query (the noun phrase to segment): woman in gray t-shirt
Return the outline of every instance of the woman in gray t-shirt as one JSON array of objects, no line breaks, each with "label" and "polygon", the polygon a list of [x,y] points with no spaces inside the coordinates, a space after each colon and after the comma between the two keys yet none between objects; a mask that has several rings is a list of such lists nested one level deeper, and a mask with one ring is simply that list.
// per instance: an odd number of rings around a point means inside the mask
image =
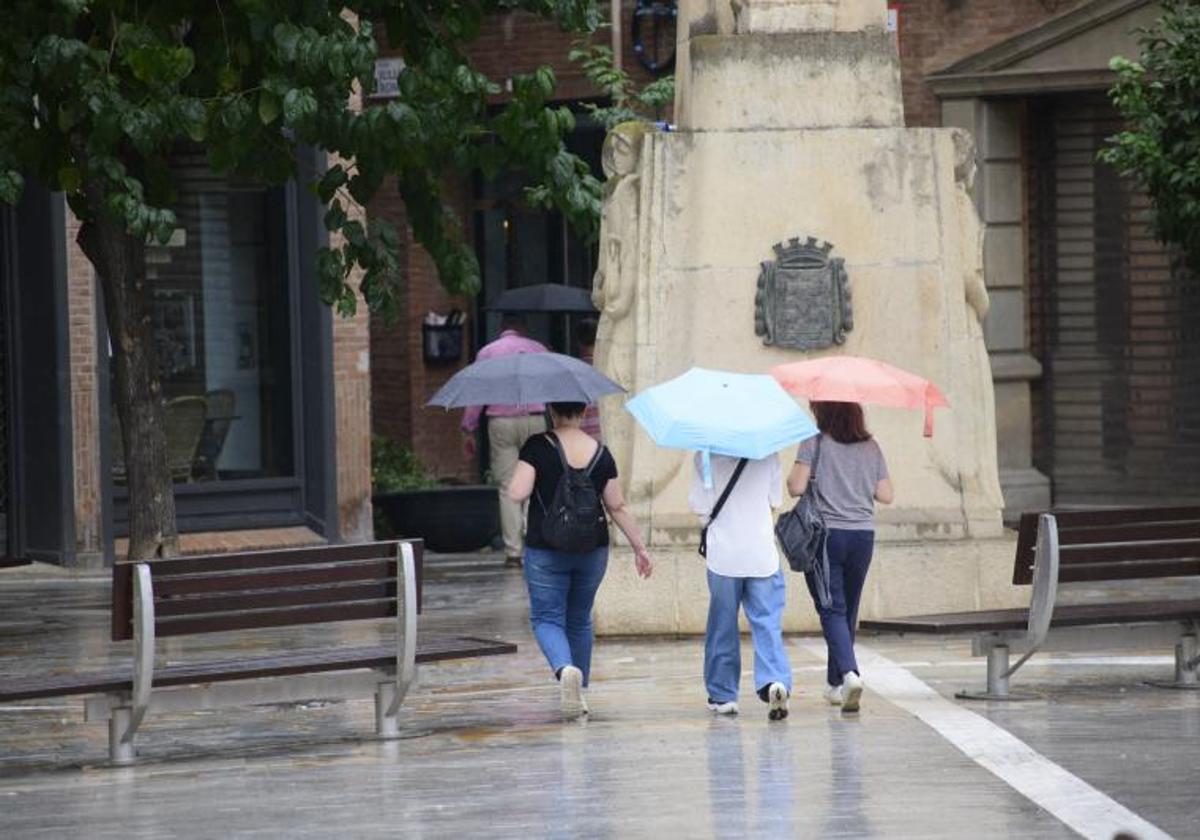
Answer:
[{"label": "woman in gray t-shirt", "polygon": [[[830,568],[831,606],[821,607],[810,575],[807,582],[820,618],[828,652],[826,700],[848,712],[858,711],[863,686],[853,647],[860,599],[873,552],[875,502],[892,503],[893,490],[883,453],[866,428],[862,408],[858,403],[816,402],[810,404],[822,434],[801,444],[787,482],[789,493],[796,498],[810,489],[810,477],[816,483],[817,506],[829,530],[826,547]],[[816,476],[811,474],[816,461]]]}]

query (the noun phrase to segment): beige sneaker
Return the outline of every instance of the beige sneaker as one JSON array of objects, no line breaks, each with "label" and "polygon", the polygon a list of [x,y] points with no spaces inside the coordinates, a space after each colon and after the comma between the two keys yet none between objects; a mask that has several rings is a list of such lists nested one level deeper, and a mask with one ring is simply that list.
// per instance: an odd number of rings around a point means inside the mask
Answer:
[{"label": "beige sneaker", "polygon": [[859,712],[861,696],[863,689],[863,683],[860,676],[854,672],[849,672],[843,676],[843,692],[842,712]]},{"label": "beige sneaker", "polygon": [[585,713],[585,705],[582,695],[582,672],[578,667],[568,665],[561,668],[560,677],[561,710],[564,718],[568,720],[576,719]]},{"label": "beige sneaker", "polygon": [[823,696],[828,703],[833,706],[841,706],[843,703],[843,686],[833,686],[827,685],[823,692]]},{"label": "beige sneaker", "polygon": [[771,683],[768,689],[768,695],[769,711],[768,718],[773,721],[785,719],[788,715],[789,693],[787,689],[782,683]]}]

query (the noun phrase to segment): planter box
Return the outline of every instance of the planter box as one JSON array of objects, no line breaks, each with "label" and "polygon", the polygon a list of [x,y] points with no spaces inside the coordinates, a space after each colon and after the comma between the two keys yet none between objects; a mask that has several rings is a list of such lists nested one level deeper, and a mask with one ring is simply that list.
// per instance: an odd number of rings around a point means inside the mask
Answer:
[{"label": "planter box", "polygon": [[498,489],[490,485],[462,485],[421,490],[374,494],[372,502],[381,511],[399,537],[423,538],[428,550],[441,553],[469,552],[488,547],[500,530]]}]

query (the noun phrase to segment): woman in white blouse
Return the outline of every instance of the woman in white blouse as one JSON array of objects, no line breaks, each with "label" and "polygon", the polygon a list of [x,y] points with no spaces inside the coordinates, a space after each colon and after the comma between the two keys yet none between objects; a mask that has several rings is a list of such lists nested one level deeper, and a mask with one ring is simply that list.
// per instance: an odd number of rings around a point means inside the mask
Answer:
[{"label": "woman in white blouse", "polygon": [[741,669],[738,612],[743,609],[751,629],[755,653],[754,674],[758,697],[769,704],[769,720],[786,718],[792,681],[790,664],[783,644],[781,622],[787,592],[777,553],[772,509],[782,504],[782,467],[776,454],[762,460],[749,460],[716,518],[710,522],[710,514],[735,471],[740,459],[711,455],[711,487],[705,487],[701,475],[701,456],[697,453],[695,474],[688,502],[707,527],[707,576],[710,598],[706,633],[704,678],[708,694],[708,707],[719,714],[736,714]]}]

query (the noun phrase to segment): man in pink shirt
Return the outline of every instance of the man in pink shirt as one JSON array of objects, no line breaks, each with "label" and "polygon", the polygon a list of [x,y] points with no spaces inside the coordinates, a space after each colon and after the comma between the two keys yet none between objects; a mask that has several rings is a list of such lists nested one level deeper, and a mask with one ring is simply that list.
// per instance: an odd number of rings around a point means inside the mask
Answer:
[{"label": "man in pink shirt", "polygon": [[[486,406],[491,467],[492,474],[501,488],[500,501],[501,528],[505,547],[506,565],[520,567],[523,551],[524,507],[508,499],[507,487],[516,467],[519,451],[528,438],[546,430],[544,406],[538,404],[525,406],[505,405]],[[522,316],[506,313],[501,323],[501,332],[498,338],[481,348],[477,356],[478,360],[501,357],[518,353],[549,352],[544,345],[525,336],[526,325]],[[462,425],[465,437],[464,448],[468,457],[474,455],[475,437],[483,407],[473,406],[465,410]]]}]

